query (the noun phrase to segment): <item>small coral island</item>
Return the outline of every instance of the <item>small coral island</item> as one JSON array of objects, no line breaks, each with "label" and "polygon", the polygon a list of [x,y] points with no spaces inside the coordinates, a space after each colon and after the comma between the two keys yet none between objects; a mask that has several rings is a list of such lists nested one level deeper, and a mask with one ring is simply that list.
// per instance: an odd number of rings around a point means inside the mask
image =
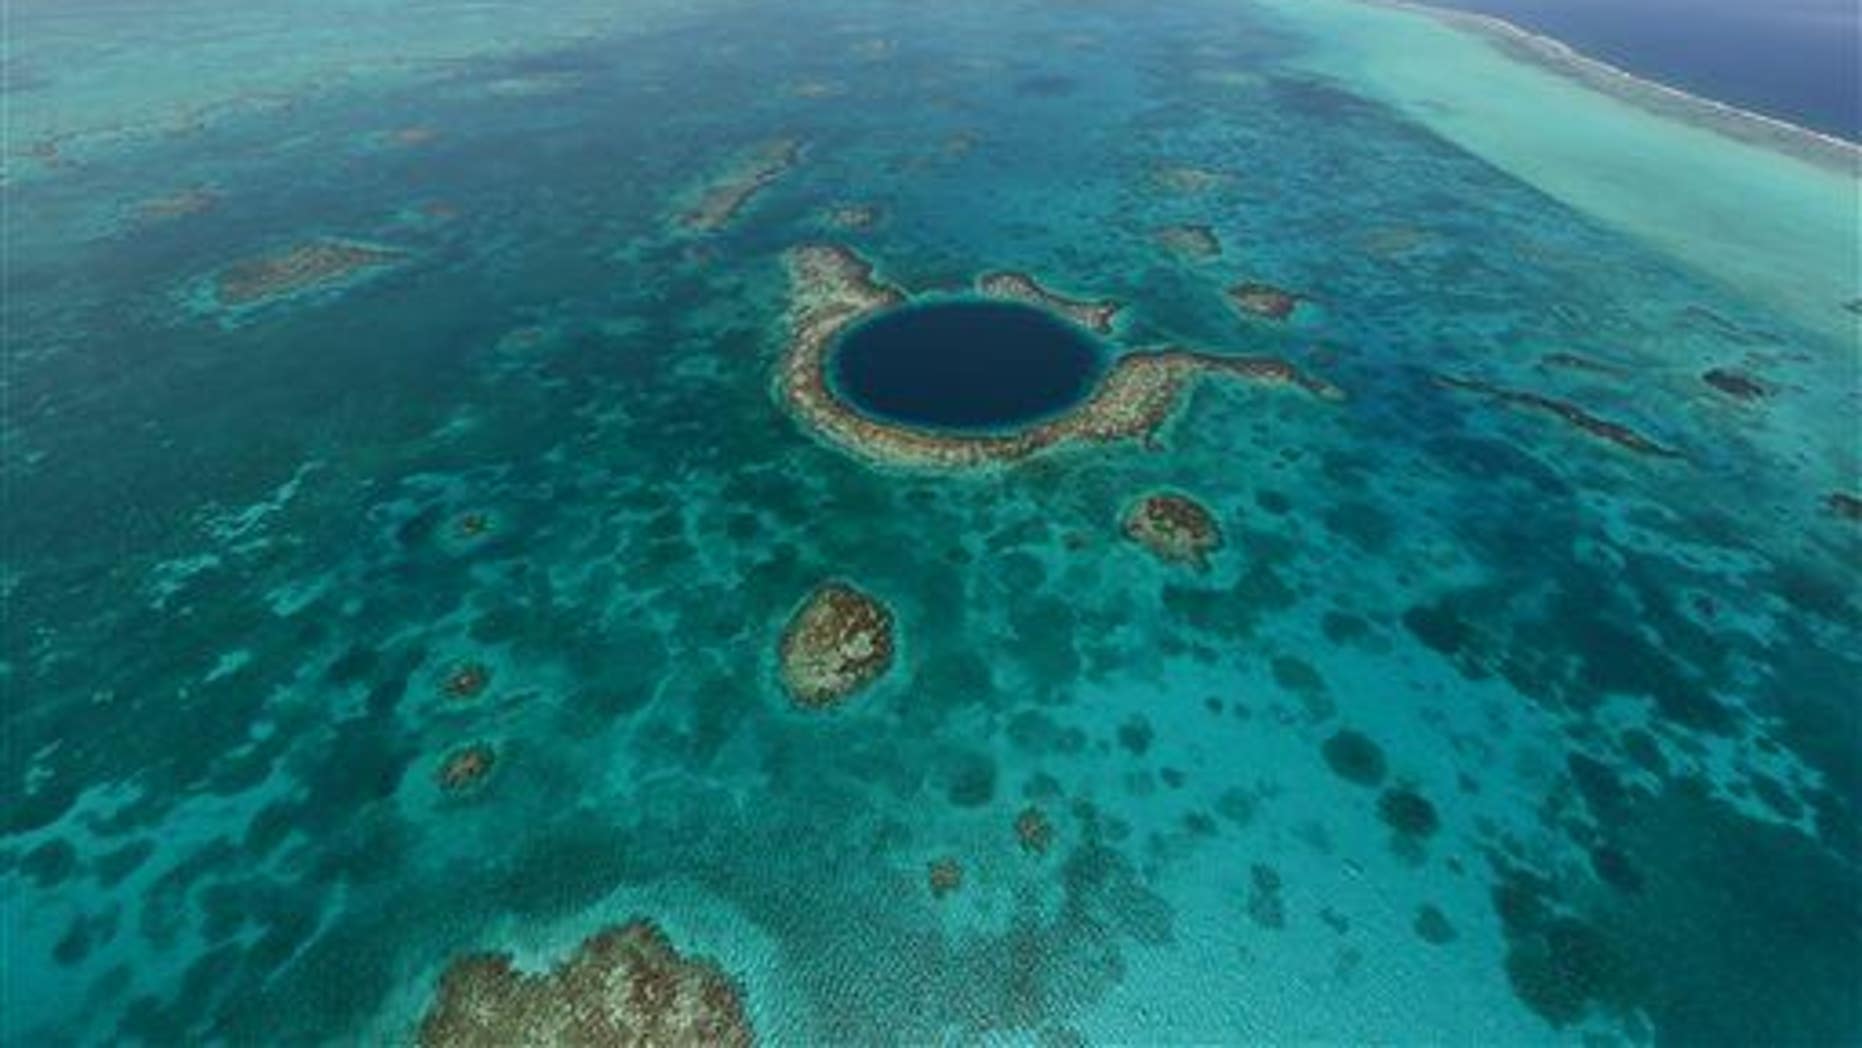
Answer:
[{"label": "small coral island", "polygon": [[510,954],[480,954],[456,960],[442,975],[437,994],[418,1030],[418,1043],[424,1048],[501,1048],[520,1045],[603,1046],[689,1046],[693,1048],[746,1048],[754,1042],[739,990],[724,972],[709,962],[683,957],[653,923],[637,920],[596,933],[552,971],[532,974],[516,969]]},{"label": "small coral island", "polygon": [[832,707],[884,675],[892,661],[894,648],[892,615],[883,603],[848,584],[839,581],[825,583],[815,589],[791,617],[782,635],[779,651],[781,680],[797,704],[813,709]]},{"label": "small coral island", "polygon": [[214,283],[214,297],[221,306],[245,307],[337,285],[367,272],[400,262],[405,256],[403,252],[389,248],[344,240],[321,240],[299,245],[290,249],[229,265],[219,273]]},{"label": "small coral island", "polygon": [[1220,527],[1211,513],[1197,501],[1185,495],[1170,493],[1157,493],[1143,497],[1127,511],[1123,523],[1124,534],[1166,562],[1189,565],[1200,571],[1208,568],[1208,555],[1223,546],[1223,539]]},{"label": "small coral island", "polygon": [[[1233,356],[1176,348],[1135,351],[1120,356],[1086,400],[1061,416],[1012,433],[970,434],[927,430],[867,417],[842,401],[830,388],[826,376],[829,355],[838,336],[863,318],[908,302],[904,292],[875,278],[872,266],[852,251],[839,245],[806,245],[789,252],[791,339],[777,371],[777,391],[782,401],[817,437],[876,464],[910,468],[961,469],[1015,461],[1063,443],[1149,439],[1171,416],[1193,381],[1204,376],[1221,376],[1267,385],[1294,387],[1331,401],[1343,398],[1334,386],[1278,358]],[[1079,303],[1053,295],[1022,274],[999,274],[986,280],[985,293],[1054,308],[1087,307],[1109,327],[1116,303]]]}]

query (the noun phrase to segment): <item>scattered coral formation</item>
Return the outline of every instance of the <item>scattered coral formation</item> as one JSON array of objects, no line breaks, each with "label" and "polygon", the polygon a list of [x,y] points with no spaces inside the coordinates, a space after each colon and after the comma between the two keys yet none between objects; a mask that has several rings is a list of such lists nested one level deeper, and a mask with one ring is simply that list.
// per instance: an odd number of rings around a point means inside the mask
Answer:
[{"label": "scattered coral formation", "polygon": [[1208,569],[1208,555],[1222,546],[1223,538],[1218,522],[1203,505],[1186,495],[1174,493],[1157,493],[1143,497],[1128,509],[1122,525],[1124,534],[1166,562],[1189,565],[1200,571]]},{"label": "scattered coral formation", "polygon": [[1722,393],[1740,400],[1752,400],[1764,398],[1769,395],[1769,387],[1755,378],[1743,372],[1732,369],[1715,367],[1704,372],[1701,377],[1705,383]]},{"label": "scattered coral formation", "polygon": [[780,675],[795,702],[810,709],[834,706],[883,675],[892,663],[894,647],[892,615],[883,603],[844,582],[833,581],[818,586],[789,620],[780,642]]},{"label": "scattered coral formation", "polygon": [[1043,811],[1038,807],[1031,805],[1026,807],[1017,815],[1014,826],[1017,838],[1023,850],[1036,855],[1045,854],[1051,845],[1054,831],[1051,823]]},{"label": "scattered coral formation", "polygon": [[1181,224],[1163,227],[1155,235],[1156,241],[1164,248],[1181,257],[1194,261],[1203,261],[1220,256],[1222,252],[1221,240],[1210,226],[1201,224]]},{"label": "scattered coral formation", "polygon": [[280,252],[232,264],[221,271],[215,281],[214,295],[221,305],[233,307],[248,306],[335,285],[367,271],[395,264],[405,257],[403,251],[344,240],[317,240]]},{"label": "scattered coral formation", "polygon": [[437,995],[418,1028],[418,1043],[424,1048],[502,1048],[515,1045],[596,1046],[686,1046],[690,1048],[746,1048],[754,1042],[740,993],[729,977],[711,962],[682,956],[655,925],[641,919],[603,930],[583,941],[574,953],[549,972],[529,973],[517,969],[510,954],[481,954],[458,959],[441,976]]},{"label": "scattered coral formation", "polygon": [[765,143],[751,152],[741,167],[706,189],[695,206],[681,217],[684,227],[700,232],[712,232],[726,227],[756,194],[788,172],[801,159],[802,143],[789,137]]},{"label": "scattered coral formation", "polygon": [[1009,434],[974,435],[932,432],[869,418],[842,402],[829,388],[825,377],[828,354],[836,337],[862,318],[907,302],[904,293],[875,279],[872,266],[849,249],[836,245],[808,245],[793,250],[788,257],[791,280],[791,339],[778,369],[777,388],[783,402],[813,433],[837,447],[882,465],[934,469],[972,468],[1018,460],[1060,444],[1077,441],[1098,443],[1149,438],[1167,421],[1193,381],[1204,376],[1224,376],[1266,385],[1292,386],[1328,400],[1343,399],[1340,390],[1279,358],[1228,356],[1175,348],[1129,352],[1118,359],[1086,401],[1058,418]]},{"label": "scattered coral formation", "polygon": [[437,778],[440,786],[448,792],[461,792],[479,784],[489,775],[496,762],[495,750],[488,742],[478,742],[467,745],[448,754],[442,762]]},{"label": "scattered coral formation", "polygon": [[951,857],[941,857],[931,862],[926,870],[929,888],[933,897],[939,900],[956,891],[963,885],[963,870],[957,860]]},{"label": "scattered coral formation", "polygon": [[1113,300],[1085,300],[1068,297],[1044,287],[1032,276],[1023,272],[988,272],[977,279],[976,286],[979,293],[991,298],[1022,303],[1056,313],[1085,328],[1100,334],[1109,334],[1113,329],[1116,314],[1123,309],[1123,304]]},{"label": "scattered coral formation", "polygon": [[1297,294],[1270,284],[1255,282],[1242,282],[1228,288],[1225,293],[1229,301],[1244,313],[1276,321],[1284,321],[1294,313],[1301,299]]},{"label": "scattered coral formation", "polygon": [[1661,444],[1625,426],[1598,417],[1572,404],[1532,392],[1508,389],[1480,380],[1437,374],[1434,381],[1446,388],[1475,392],[1513,408],[1552,414],[1585,432],[1636,453],[1653,457],[1676,458],[1682,456],[1679,451]]},{"label": "scattered coral formation", "polygon": [[211,209],[219,200],[218,194],[211,189],[197,186],[146,199],[135,206],[135,216],[143,222],[156,222],[200,213]]}]

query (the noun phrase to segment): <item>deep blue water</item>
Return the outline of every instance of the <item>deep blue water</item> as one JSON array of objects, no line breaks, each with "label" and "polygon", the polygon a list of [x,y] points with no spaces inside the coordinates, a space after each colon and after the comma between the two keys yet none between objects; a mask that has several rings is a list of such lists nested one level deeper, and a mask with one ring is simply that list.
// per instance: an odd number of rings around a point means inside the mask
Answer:
[{"label": "deep blue water", "polygon": [[1101,370],[1102,353],[1086,334],[1031,307],[1003,303],[944,302],[890,313],[852,331],[835,351],[835,379],[840,391],[864,411],[910,423],[953,429],[1005,428],[1046,416],[1082,400]]},{"label": "deep blue water", "polygon": [[1458,0],[1442,0],[1439,5],[1497,15],[1634,73],[1701,95],[1854,140],[1862,137],[1862,7],[1851,0]]}]

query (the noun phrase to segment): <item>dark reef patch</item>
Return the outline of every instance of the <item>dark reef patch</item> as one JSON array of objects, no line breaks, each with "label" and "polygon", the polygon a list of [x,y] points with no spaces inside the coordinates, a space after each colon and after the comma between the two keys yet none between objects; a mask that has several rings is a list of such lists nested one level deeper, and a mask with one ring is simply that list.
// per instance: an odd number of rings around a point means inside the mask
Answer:
[{"label": "dark reef patch", "polygon": [[1418,937],[1433,945],[1443,945],[1458,938],[1458,933],[1452,924],[1440,909],[1431,904],[1425,904],[1419,907],[1413,923],[1413,928]]},{"label": "dark reef patch", "polygon": [[1771,387],[1746,373],[1731,368],[1712,368],[1703,373],[1701,377],[1704,382],[1720,392],[1739,400],[1750,400],[1761,399],[1769,395]]},{"label": "dark reef patch", "polygon": [[1330,769],[1341,778],[1361,786],[1372,787],[1381,784],[1387,770],[1385,756],[1380,746],[1368,737],[1354,730],[1344,729],[1335,733],[1326,740],[1322,747],[1323,756]]},{"label": "dark reef patch", "polygon": [[844,333],[831,355],[834,388],[861,412],[892,421],[936,429],[985,432],[1012,429],[1056,415],[1085,401],[1103,373],[1107,355],[1087,333],[1036,308],[1011,302],[958,300],[909,306],[885,312]]},{"label": "dark reef patch", "polygon": [[1413,789],[1399,786],[1388,789],[1379,797],[1378,812],[1381,819],[1392,829],[1407,838],[1420,839],[1432,836],[1440,827],[1439,817],[1433,804]]},{"label": "dark reef patch", "polygon": [[1250,871],[1250,888],[1246,904],[1246,910],[1251,920],[1261,927],[1272,930],[1284,929],[1286,922],[1285,905],[1281,893],[1283,883],[1280,874],[1271,866],[1257,863],[1252,865]]},{"label": "dark reef patch", "polygon": [[1143,756],[1149,749],[1154,737],[1154,732],[1149,722],[1141,716],[1135,716],[1122,723],[1117,732],[1119,744],[1135,756]]}]

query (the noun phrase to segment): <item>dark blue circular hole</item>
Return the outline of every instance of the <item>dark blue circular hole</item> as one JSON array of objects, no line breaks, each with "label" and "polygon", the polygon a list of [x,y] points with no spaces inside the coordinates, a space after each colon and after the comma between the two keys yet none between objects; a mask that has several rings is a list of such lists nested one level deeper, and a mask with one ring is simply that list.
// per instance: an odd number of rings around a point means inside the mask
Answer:
[{"label": "dark blue circular hole", "polygon": [[984,432],[1013,429],[1048,418],[1084,401],[1104,370],[1106,356],[1101,345],[1083,330],[1036,308],[1011,303],[956,300],[913,305],[879,315],[844,333],[832,356],[831,376],[837,393],[865,414],[919,427]]}]

